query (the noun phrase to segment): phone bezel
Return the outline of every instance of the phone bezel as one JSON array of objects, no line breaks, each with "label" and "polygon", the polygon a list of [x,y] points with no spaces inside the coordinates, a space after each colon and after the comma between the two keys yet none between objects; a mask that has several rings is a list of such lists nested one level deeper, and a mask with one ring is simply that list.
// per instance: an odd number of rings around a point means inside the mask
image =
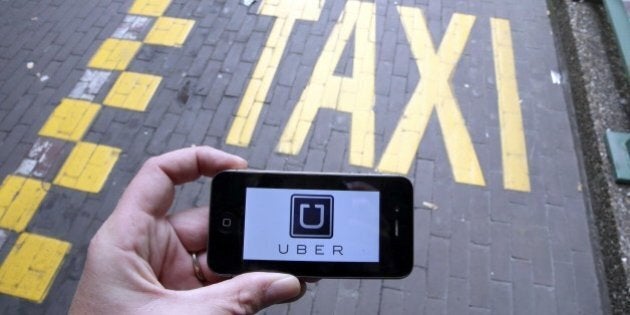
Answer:
[{"label": "phone bezel", "polygon": [[[326,173],[269,172],[250,171],[224,171],[215,176],[211,184],[211,197],[207,263],[212,271],[221,275],[234,275],[250,271],[274,271],[288,273],[303,277],[334,278],[401,278],[410,274],[413,265],[413,188],[411,183],[407,178],[400,176]],[[278,261],[242,260],[243,246],[243,234],[246,191],[247,187],[268,188],[339,190],[374,190],[380,192],[380,212],[379,263]],[[235,220],[229,232],[221,228],[218,223],[226,213]],[[356,188],[352,188],[348,183],[360,183]],[[398,236],[394,236],[397,224]]]}]

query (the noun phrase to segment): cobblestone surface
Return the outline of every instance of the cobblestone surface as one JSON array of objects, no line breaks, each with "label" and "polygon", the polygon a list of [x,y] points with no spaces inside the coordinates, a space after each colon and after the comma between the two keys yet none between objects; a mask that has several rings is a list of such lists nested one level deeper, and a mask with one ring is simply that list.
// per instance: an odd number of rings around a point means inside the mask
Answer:
[{"label": "cobblestone surface", "polygon": [[[375,47],[374,69],[363,67],[358,60],[369,57],[361,30],[349,36],[338,60],[322,58],[329,38],[350,10],[353,1],[318,1],[316,7],[293,14],[294,26],[288,33],[274,33],[274,26],[282,17],[264,14],[265,0],[247,8],[237,1],[173,0],[162,15],[196,22],[180,48],[143,43],[124,71],[155,75],[163,78],[144,112],[103,106],[81,140],[122,150],[102,190],[94,194],[53,184],[25,231],[69,242],[72,246],[41,304],[0,293],[0,313],[62,313],[68,308],[82,270],[88,241],[112,210],[124,188],[147,157],[190,145],[210,145],[245,157],[255,169],[363,172],[376,172],[411,100],[423,91],[416,87],[424,81],[446,82],[452,90],[455,111],[444,110],[450,100],[441,87],[436,94],[419,144],[404,137],[400,152],[412,150],[411,164],[402,166],[415,184],[415,264],[412,274],[404,280],[324,280],[310,286],[304,297],[294,303],[268,308],[270,314],[338,313],[513,314],[599,314],[607,311],[589,229],[577,155],[581,154],[575,144],[562,86],[553,82],[553,73],[559,69],[545,1],[374,1],[374,11],[367,23],[374,23],[374,33],[368,35]],[[93,69],[87,66],[105,41],[113,37],[141,40],[150,30],[141,20],[127,17],[133,1],[85,1],[0,1],[0,180],[16,172],[40,138],[39,131],[64,97],[80,98],[102,105],[121,73],[117,70]],[[374,162],[368,166],[351,162],[357,144],[352,123],[357,109],[322,104],[297,154],[278,154],[278,145],[293,112],[322,62],[338,63],[329,77],[354,78],[361,71],[374,72],[373,103],[365,110],[374,112],[374,126],[365,133],[374,137]],[[249,144],[241,147],[225,143],[259,63],[263,61],[266,47],[284,39],[287,44],[271,77],[268,92],[262,99]],[[500,92],[507,80],[499,75],[508,63],[497,65],[497,52],[513,52],[516,91],[518,116],[504,115],[506,106]],[[174,210],[208,204],[208,179],[203,179],[180,188]],[[437,72],[420,69],[411,42],[439,57],[433,66],[453,66],[452,78],[440,77]],[[422,13],[431,42],[421,42],[417,32],[408,33],[401,12]],[[44,178],[51,183],[74,147],[70,143],[60,144]],[[5,260],[21,233],[9,229],[0,231],[8,236],[0,248],[0,262]],[[480,175],[467,182],[458,176],[465,172],[454,166],[478,159]],[[530,189],[508,189],[504,175],[519,171]],[[492,46],[502,39],[493,20],[508,21],[511,46]],[[526,169],[505,163],[516,150],[526,162]],[[461,24],[451,23],[457,15],[473,22],[466,37]],[[452,137],[454,127],[465,131],[469,140]],[[524,152],[511,144],[524,138]],[[454,112],[460,112],[464,126],[454,121]],[[462,55],[455,54],[454,44],[462,44]],[[472,151],[461,149],[469,143]]]}]

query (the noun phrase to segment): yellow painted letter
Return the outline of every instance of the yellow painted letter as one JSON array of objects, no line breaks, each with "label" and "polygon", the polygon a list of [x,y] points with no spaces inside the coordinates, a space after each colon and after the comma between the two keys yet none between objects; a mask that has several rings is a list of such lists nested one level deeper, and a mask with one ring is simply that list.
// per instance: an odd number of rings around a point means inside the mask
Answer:
[{"label": "yellow painted letter", "polygon": [[321,12],[322,2],[313,0],[298,1],[294,0],[278,0],[274,1],[263,1],[260,6],[259,13],[277,17],[250,81],[243,96],[235,118],[227,136],[226,143],[232,145],[245,147],[249,145],[263,105],[283,55],[293,27],[297,19],[313,21],[318,20]]},{"label": "yellow painted letter", "polygon": [[[372,167],[374,158],[374,133],[375,119],[373,110],[375,94],[375,7],[373,3],[349,0],[340,19],[333,30],[316,65],[311,79],[301,96],[282,134],[278,148],[278,152],[289,154],[296,154],[300,151],[319,108],[328,108],[352,114],[349,160],[351,164],[366,167]],[[353,77],[342,77],[334,75],[334,70],[352,33],[354,29],[355,39]]]},{"label": "yellow painted letter", "polygon": [[435,108],[445,143],[455,182],[484,186],[485,182],[475,151],[462,114],[451,88],[450,81],[457,64],[461,56],[475,20],[474,15],[454,14],[437,53],[421,9],[400,7],[401,20],[422,78],[420,83],[416,88],[386,149],[378,167],[379,171],[405,174],[409,172],[433,109]]},{"label": "yellow painted letter", "polygon": [[530,191],[530,185],[526,147],[520,104],[517,85],[510,25],[508,20],[491,18],[492,39],[494,56],[496,83],[498,97],[499,117],[500,125],[503,168],[503,181],[505,189],[528,192]]}]

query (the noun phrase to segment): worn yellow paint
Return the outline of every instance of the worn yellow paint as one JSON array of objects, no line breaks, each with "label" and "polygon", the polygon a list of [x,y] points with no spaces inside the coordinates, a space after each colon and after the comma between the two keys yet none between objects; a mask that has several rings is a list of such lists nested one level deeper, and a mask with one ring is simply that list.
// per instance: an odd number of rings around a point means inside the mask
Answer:
[{"label": "worn yellow paint", "polygon": [[50,187],[50,184],[42,181],[18,176],[9,175],[3,182],[0,188],[0,227],[20,232],[24,230],[40,205]]},{"label": "worn yellow paint", "polygon": [[65,256],[71,248],[71,244],[67,242],[34,234],[26,233],[22,233],[17,240],[14,246],[3,263],[0,267],[0,292],[6,294],[26,299],[40,304],[46,296],[58,271]]},{"label": "worn yellow paint", "polygon": [[312,21],[318,20],[321,12],[321,1],[276,0],[274,1],[263,1],[260,6],[259,14],[278,17],[274,23],[252,76],[252,80],[249,83],[244,93],[235,118],[227,135],[226,143],[237,146],[248,146],[250,142],[265,101],[279,65],[294,25],[297,19]]},{"label": "worn yellow paint", "polygon": [[40,131],[38,135],[73,141],[80,141],[100,109],[100,105],[80,100],[69,99],[65,98],[61,102],[55,109]]},{"label": "worn yellow paint", "polygon": [[172,0],[135,0],[129,11],[129,13],[133,14],[151,16],[162,16],[170,4]]},{"label": "worn yellow paint", "polygon": [[464,120],[450,83],[454,70],[461,56],[475,20],[474,15],[454,14],[438,50],[436,51],[422,11],[416,8],[400,7],[401,20],[422,78],[419,84],[414,91],[401,119],[386,149],[378,167],[379,171],[405,174],[409,171],[434,108],[437,114],[455,181],[462,183],[477,185],[485,185],[485,181]]},{"label": "worn yellow paint", "polygon": [[125,70],[140,48],[142,43],[134,41],[109,38],[105,40],[89,62],[88,67],[109,70]]},{"label": "worn yellow paint", "polygon": [[[373,109],[375,96],[375,40],[374,36],[376,27],[375,18],[375,7],[374,3],[349,0],[346,5],[342,17],[334,27],[316,65],[312,76],[297,104],[282,134],[278,147],[278,152],[289,154],[297,154],[301,149],[317,113],[320,108],[328,108],[352,114],[349,157],[350,164],[372,168],[374,159],[374,144],[375,118]],[[334,75],[335,68],[354,30],[355,40],[353,77],[342,77]]]},{"label": "worn yellow paint", "polygon": [[89,192],[97,193],[101,190],[120,154],[120,149],[107,146],[84,142],[78,142],[55,179],[54,184],[72,189]]},{"label": "worn yellow paint", "polygon": [[159,45],[181,47],[195,24],[194,20],[183,19],[167,17],[159,17],[147,35],[144,41],[145,43]]},{"label": "worn yellow paint", "polygon": [[503,170],[503,180],[505,189],[528,192],[530,191],[530,183],[524,130],[517,83],[510,24],[508,20],[495,18],[491,18],[492,39],[494,56],[495,71],[501,135]]},{"label": "worn yellow paint", "polygon": [[131,72],[123,72],[117,80],[102,104],[114,107],[137,111],[144,111],[147,107],[158,87],[162,79],[162,78],[158,76]]}]

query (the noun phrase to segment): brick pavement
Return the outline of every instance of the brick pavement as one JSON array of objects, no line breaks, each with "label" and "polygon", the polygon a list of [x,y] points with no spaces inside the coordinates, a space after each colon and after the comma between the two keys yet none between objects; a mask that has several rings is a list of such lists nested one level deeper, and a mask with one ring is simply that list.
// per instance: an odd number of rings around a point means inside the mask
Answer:
[{"label": "brick pavement", "polygon": [[[110,213],[127,183],[146,157],[189,145],[209,144],[247,158],[254,169],[404,173],[415,182],[415,269],[405,280],[324,280],[310,287],[305,297],[295,303],[270,307],[269,313],[353,313],[596,314],[606,310],[593,252],[576,148],[562,87],[551,79],[558,66],[545,1],[486,1],[264,1],[248,8],[235,1],[184,0],[83,1],[80,6],[66,0],[3,2],[0,6],[0,177],[0,229],[7,237],[0,249],[0,313],[60,313],[68,308],[81,272],[89,239]],[[181,188],[174,209],[208,204],[208,180],[201,180]],[[34,266],[35,255],[48,263]]]}]

